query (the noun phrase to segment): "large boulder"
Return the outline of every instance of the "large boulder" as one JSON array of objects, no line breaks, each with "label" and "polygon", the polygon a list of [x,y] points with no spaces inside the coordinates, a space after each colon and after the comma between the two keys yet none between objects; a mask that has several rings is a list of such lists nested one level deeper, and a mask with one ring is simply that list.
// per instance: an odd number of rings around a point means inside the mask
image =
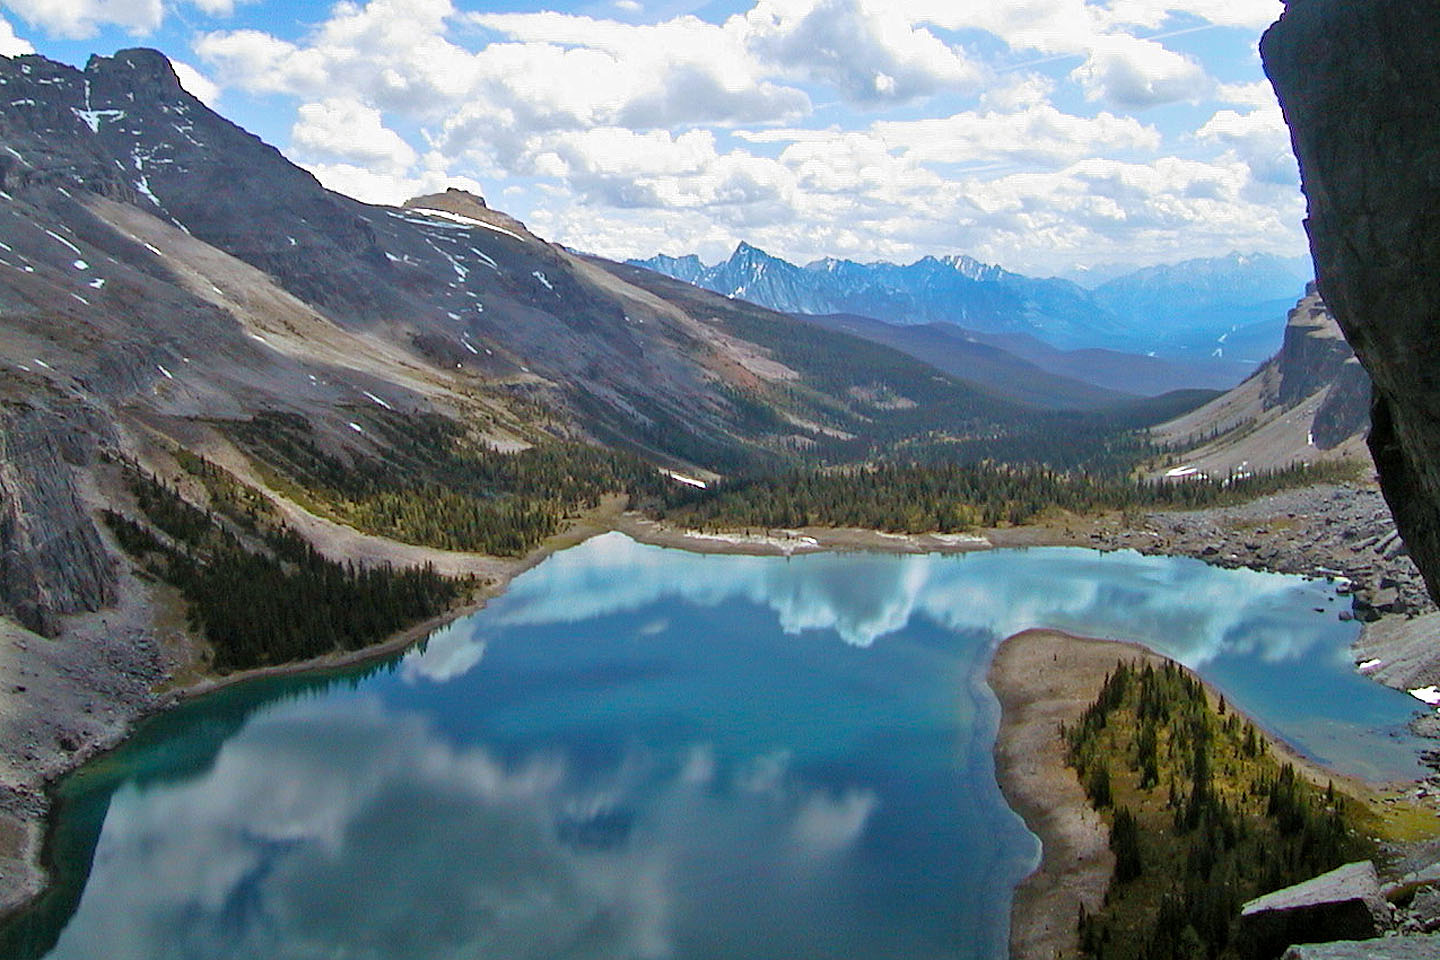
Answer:
[{"label": "large boulder", "polygon": [[1286,951],[1281,960],[1434,960],[1440,956],[1440,934],[1384,938],[1384,939],[1297,945]]},{"label": "large boulder", "polygon": [[1392,925],[1391,907],[1383,897],[1373,862],[1363,861],[1346,865],[1302,883],[1270,893],[1250,901],[1243,906],[1240,921],[1239,940],[1244,956],[1269,959],[1278,956],[1291,944],[1365,939],[1379,936]]},{"label": "large boulder", "polygon": [[1260,50],[1289,126],[1309,207],[1307,226],[1321,294],[1373,382],[1370,443],[1384,493],[1400,531],[1433,597],[1440,601],[1440,175],[1440,19],[1433,4],[1411,0],[1290,0],[1281,19],[1265,33]]}]

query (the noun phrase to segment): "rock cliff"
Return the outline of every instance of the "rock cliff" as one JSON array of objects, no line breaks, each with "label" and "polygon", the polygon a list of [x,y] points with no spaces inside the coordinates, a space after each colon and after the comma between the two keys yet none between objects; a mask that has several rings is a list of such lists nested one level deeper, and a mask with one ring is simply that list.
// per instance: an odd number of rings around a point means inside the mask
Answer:
[{"label": "rock cliff", "polygon": [[1435,51],[1440,44],[1440,22],[1432,5],[1402,0],[1291,0],[1282,18],[1264,35],[1260,51],[1291,131],[1309,207],[1307,225],[1321,292],[1373,382],[1370,445],[1385,496],[1432,596],[1440,597],[1440,80]]},{"label": "rock cliff", "polygon": [[116,572],[76,488],[71,461],[87,459],[93,441],[50,412],[27,405],[0,406],[0,609],[7,609],[27,628],[46,635],[57,630],[56,615],[96,610],[114,600]]},{"label": "rock cliff", "polygon": [[1323,391],[1323,396],[1311,422],[1310,431],[1313,445],[1320,450],[1332,449],[1368,427],[1370,380],[1343,337],[1334,318],[1312,285],[1304,298],[1288,313],[1282,348],[1273,361],[1279,380],[1271,395],[1266,397],[1266,407],[1289,407]]},{"label": "rock cliff", "polygon": [[1348,458],[1364,458],[1362,437],[1369,425],[1370,381],[1346,342],[1335,319],[1313,285],[1287,314],[1281,350],[1239,385],[1209,403],[1151,431],[1156,440],[1177,449],[1177,457],[1165,466],[1217,476],[1279,468],[1295,463]]}]

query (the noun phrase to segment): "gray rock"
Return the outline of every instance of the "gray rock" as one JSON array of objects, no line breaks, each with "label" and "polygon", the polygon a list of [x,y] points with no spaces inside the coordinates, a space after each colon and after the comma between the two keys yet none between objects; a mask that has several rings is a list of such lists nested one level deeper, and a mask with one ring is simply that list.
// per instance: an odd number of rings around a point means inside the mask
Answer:
[{"label": "gray rock", "polygon": [[1308,944],[1291,946],[1283,955],[1282,960],[1435,960],[1440,957],[1440,935],[1413,935],[1378,939]]},{"label": "gray rock", "polygon": [[1409,917],[1419,929],[1427,932],[1440,929],[1440,889],[1433,885],[1428,885],[1417,890],[1408,909]]},{"label": "gray rock", "polygon": [[1402,0],[1306,0],[1287,4],[1283,17],[1263,36],[1260,51],[1289,125],[1308,203],[1307,227],[1320,290],[1374,384],[1369,442],[1382,487],[1401,534],[1433,597],[1440,598],[1440,397],[1436,377],[1440,324],[1440,194],[1434,178],[1440,143],[1440,23],[1433,4]]},{"label": "gray rock", "polygon": [[53,633],[56,615],[100,608],[114,599],[116,570],[77,492],[70,463],[84,453],[70,448],[76,443],[62,420],[43,408],[18,404],[0,408],[0,610],[8,610],[22,623],[40,633]]},{"label": "gray rock", "polygon": [[1368,860],[1346,865],[1302,883],[1270,893],[1250,901],[1243,906],[1240,919],[1239,942],[1243,956],[1265,958],[1277,956],[1289,945],[1303,942],[1366,939],[1378,936],[1392,926],[1391,908],[1382,895],[1374,864]]}]

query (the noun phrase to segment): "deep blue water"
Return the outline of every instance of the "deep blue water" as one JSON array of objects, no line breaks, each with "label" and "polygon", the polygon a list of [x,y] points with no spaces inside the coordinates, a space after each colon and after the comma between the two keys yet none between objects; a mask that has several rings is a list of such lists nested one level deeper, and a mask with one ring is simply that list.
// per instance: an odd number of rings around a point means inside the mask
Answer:
[{"label": "deep blue water", "polygon": [[420,649],[379,668],[247,684],[188,705],[145,726],[129,745],[64,782],[54,848],[62,879],[53,895],[0,939],[0,953],[61,958],[667,958],[985,958],[1004,956],[1011,889],[1035,864],[1039,846],[999,795],[991,758],[998,709],[982,677],[997,639],[1033,625],[1141,641],[1198,669],[1236,704],[1307,753],[1348,772],[1380,779],[1416,773],[1416,744],[1402,729],[1418,703],[1356,676],[1346,650],[1356,628],[1335,618],[1340,605],[1326,583],[1208,566],[1197,561],[1067,549],[987,552],[956,556],[819,555],[788,559],[705,556],[642,546],[612,533],[556,556],[520,578],[486,610],[437,633]]}]

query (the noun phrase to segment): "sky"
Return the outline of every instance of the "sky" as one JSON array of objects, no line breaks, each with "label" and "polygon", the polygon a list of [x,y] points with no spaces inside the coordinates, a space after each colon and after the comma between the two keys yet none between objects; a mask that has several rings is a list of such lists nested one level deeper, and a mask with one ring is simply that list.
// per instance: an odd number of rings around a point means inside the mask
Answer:
[{"label": "sky", "polygon": [[154,46],[169,55],[187,89],[315,174],[325,186],[369,202],[390,203],[452,186],[473,190],[551,240],[614,258],[693,253],[713,263],[743,240],[798,263],[826,256],[906,262],[928,255],[966,254],[1025,273],[1075,275],[1076,269],[1166,262],[1233,251],[1304,255],[1303,203],[1289,137],[1255,49],[1261,32],[1282,12],[1280,0],[607,0],[601,2],[444,0],[0,0],[0,54],[35,52],[75,65],[125,47]]}]

